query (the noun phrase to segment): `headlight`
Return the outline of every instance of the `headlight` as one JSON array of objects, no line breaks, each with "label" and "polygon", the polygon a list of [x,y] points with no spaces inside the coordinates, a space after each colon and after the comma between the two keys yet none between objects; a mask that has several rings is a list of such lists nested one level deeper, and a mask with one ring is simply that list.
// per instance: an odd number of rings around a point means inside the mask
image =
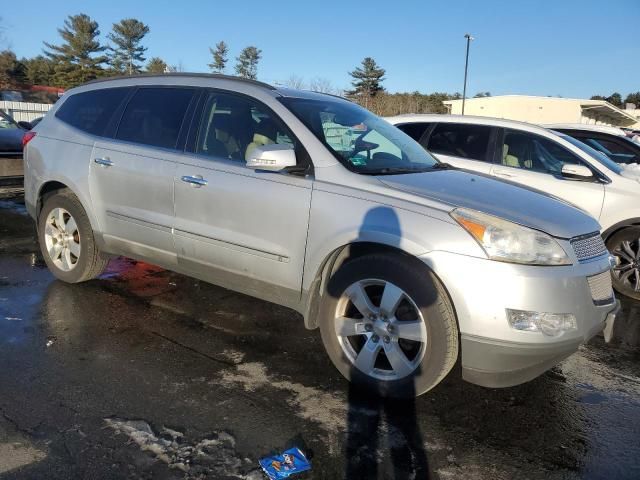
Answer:
[{"label": "headlight", "polygon": [[557,241],[547,234],[489,215],[475,211],[463,209],[456,209],[450,214],[461,226],[471,234],[484,250],[490,259],[506,262],[537,265],[568,265],[572,263],[566,253]]}]

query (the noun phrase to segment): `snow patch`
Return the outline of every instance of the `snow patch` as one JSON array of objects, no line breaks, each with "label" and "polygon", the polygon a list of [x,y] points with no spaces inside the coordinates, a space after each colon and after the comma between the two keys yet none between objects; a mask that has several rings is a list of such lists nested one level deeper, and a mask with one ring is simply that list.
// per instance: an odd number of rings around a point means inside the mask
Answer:
[{"label": "snow patch", "polygon": [[157,459],[167,464],[169,468],[181,470],[189,475],[185,478],[217,478],[221,477],[244,479],[262,478],[256,475],[257,470],[254,462],[247,458],[240,458],[236,452],[236,439],[227,432],[213,432],[210,436],[195,443],[189,443],[182,432],[164,426],[157,434],[145,420],[129,420],[117,418],[106,418],[103,422],[117,433],[127,436],[130,442],[136,444],[143,452],[147,452]]}]

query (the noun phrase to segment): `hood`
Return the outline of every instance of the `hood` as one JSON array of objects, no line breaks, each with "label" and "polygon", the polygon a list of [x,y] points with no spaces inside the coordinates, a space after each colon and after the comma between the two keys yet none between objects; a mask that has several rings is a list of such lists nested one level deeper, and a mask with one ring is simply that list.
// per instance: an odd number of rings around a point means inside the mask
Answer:
[{"label": "hood", "polygon": [[389,187],[448,204],[454,207],[462,207],[475,210],[545,232],[555,237],[568,238],[601,230],[598,222],[582,210],[554,197],[548,196],[536,190],[462,170],[437,170],[430,172],[400,175],[377,176],[379,180]]},{"label": "hood", "polygon": [[621,170],[620,175],[626,178],[640,181],[640,164],[635,163],[631,164],[620,164],[620,167],[622,167],[622,172]]},{"label": "hood", "polygon": [[4,152],[22,152],[23,149],[22,144],[22,140],[25,130],[19,129],[6,129],[2,128],[4,129],[0,129],[0,155]]}]

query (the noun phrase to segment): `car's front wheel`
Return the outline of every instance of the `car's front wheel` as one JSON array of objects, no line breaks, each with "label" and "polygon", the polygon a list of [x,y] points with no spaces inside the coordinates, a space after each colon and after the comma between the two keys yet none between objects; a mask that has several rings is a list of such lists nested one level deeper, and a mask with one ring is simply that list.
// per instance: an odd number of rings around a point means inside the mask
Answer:
[{"label": "car's front wheel", "polygon": [[351,382],[383,396],[396,397],[417,396],[435,387],[447,374],[455,364],[458,354],[458,329],[452,306],[444,287],[430,270],[413,259],[395,254],[377,254],[360,257],[343,265],[331,278],[320,309],[320,325],[322,340],[331,359],[340,372]]},{"label": "car's front wheel", "polygon": [[613,286],[616,291],[628,297],[640,300],[640,227],[628,227],[617,232],[607,239],[606,245],[608,249],[616,259],[616,266],[613,268],[612,275]]},{"label": "car's front wheel", "polygon": [[63,190],[46,197],[38,218],[38,232],[41,251],[47,265],[52,273],[59,279],[69,283],[75,283],[93,279],[103,272],[108,262],[108,257],[102,254],[97,247],[89,219],[85,211],[77,197],[67,190]]}]

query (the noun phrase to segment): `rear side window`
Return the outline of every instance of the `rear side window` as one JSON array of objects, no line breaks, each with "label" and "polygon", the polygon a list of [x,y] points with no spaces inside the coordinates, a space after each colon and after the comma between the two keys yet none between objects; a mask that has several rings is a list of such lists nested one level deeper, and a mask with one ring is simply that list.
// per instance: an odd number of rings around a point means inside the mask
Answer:
[{"label": "rear side window", "polygon": [[478,125],[469,125],[445,123],[441,123],[436,126],[431,135],[428,142],[427,149],[434,154],[440,154],[475,160],[486,161],[490,135],[491,131],[491,127]]},{"label": "rear side window", "polygon": [[120,122],[116,136],[117,139],[153,146],[165,148],[176,148],[177,141],[186,112],[195,90],[186,88],[141,88],[136,92],[127,105]]},{"label": "rear side window", "polygon": [[419,142],[425,132],[431,125],[430,123],[408,123],[406,124],[396,125],[398,128],[415,140]]},{"label": "rear side window", "polygon": [[120,105],[125,99],[131,90],[131,88],[112,88],[108,89],[93,90],[72,95],[63,103],[56,113],[56,117],[68,124],[85,132],[95,135],[100,136],[104,135],[111,119],[113,115]]}]

